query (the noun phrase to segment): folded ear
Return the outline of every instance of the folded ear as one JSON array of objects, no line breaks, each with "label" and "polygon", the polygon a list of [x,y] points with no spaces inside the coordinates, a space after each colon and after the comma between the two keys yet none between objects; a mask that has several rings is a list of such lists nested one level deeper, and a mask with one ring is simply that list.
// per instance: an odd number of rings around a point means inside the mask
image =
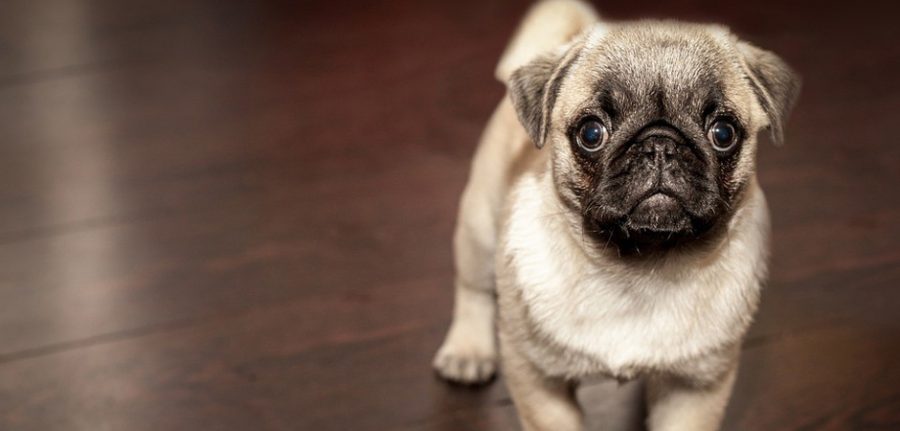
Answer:
[{"label": "folded ear", "polygon": [[550,114],[555,103],[562,80],[573,60],[570,49],[567,54],[560,50],[540,56],[514,71],[508,82],[508,92],[520,120],[535,145],[539,148],[543,147],[548,131]]},{"label": "folded ear", "polygon": [[770,123],[769,127],[773,141],[777,145],[782,145],[784,138],[784,125],[800,91],[801,79],[786,63],[773,53],[756,47],[746,42],[738,42],[738,49],[743,56],[746,72],[763,109],[767,115]]}]

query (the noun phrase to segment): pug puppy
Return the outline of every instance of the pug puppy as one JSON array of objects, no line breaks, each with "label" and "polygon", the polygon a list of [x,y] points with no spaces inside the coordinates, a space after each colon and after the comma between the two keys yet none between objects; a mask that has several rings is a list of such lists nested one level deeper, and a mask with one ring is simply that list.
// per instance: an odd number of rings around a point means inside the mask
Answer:
[{"label": "pug puppy", "polygon": [[454,320],[433,364],[439,374],[452,381],[471,384],[486,382],[494,375],[498,361],[498,343],[494,333],[495,320],[499,329],[499,354],[507,385],[525,430],[580,430],[584,423],[573,391],[579,381],[599,375],[622,380],[642,377],[647,385],[649,429],[698,431],[718,429],[735,378],[741,342],[756,310],[766,270],[769,217],[765,199],[756,177],[757,133],[768,128],[776,144],[782,141],[785,120],[799,89],[799,79],[779,57],[740,40],[722,26],[656,21],[601,23],[589,5],[569,0],[538,3],[529,13],[498,65],[497,77],[507,84],[508,94],[493,114],[475,155],[468,183],[462,197],[454,240],[456,273]]}]

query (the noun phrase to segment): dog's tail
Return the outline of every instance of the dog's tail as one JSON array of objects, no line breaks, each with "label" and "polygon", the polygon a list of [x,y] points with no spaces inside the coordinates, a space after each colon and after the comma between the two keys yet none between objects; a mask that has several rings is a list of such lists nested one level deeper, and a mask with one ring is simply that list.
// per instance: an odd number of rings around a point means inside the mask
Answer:
[{"label": "dog's tail", "polygon": [[514,71],[542,53],[549,51],[562,45],[598,21],[598,15],[592,6],[580,0],[543,0],[532,6],[520,24],[514,36],[501,57],[495,71],[496,78],[505,84]]}]

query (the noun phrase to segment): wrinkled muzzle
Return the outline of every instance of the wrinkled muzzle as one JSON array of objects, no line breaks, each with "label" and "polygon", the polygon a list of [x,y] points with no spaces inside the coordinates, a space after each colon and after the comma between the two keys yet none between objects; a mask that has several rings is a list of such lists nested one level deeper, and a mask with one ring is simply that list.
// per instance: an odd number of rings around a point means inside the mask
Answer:
[{"label": "wrinkled muzzle", "polygon": [[663,124],[645,128],[621,147],[610,153],[603,174],[589,203],[585,206],[584,221],[586,230],[593,232],[602,240],[615,242],[622,250],[667,248],[701,236],[712,227],[721,211],[721,200],[714,173],[714,161],[675,128]]}]

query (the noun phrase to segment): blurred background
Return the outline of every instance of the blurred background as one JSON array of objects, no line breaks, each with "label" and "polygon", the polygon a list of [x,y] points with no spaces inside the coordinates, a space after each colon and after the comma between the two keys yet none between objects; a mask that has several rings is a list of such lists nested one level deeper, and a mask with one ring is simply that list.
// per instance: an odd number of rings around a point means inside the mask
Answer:
[{"label": "blurred background", "polygon": [[[451,234],[458,200],[479,133],[505,88],[493,78],[494,64],[529,3],[522,1],[325,1],[275,2],[71,0],[11,0],[0,6],[0,430],[517,430],[515,412],[501,383],[477,390],[449,386],[435,379],[429,364],[449,322],[452,298]],[[745,343],[740,373],[724,430],[900,430],[900,98],[900,49],[895,2],[692,1],[594,2],[607,19],[662,17],[727,24],[746,39],[780,54],[804,76],[805,85],[782,147],[762,146],[759,157],[760,180],[768,195],[774,222],[772,273],[758,318]],[[640,386],[597,383],[580,392],[594,430],[641,430]]]}]

